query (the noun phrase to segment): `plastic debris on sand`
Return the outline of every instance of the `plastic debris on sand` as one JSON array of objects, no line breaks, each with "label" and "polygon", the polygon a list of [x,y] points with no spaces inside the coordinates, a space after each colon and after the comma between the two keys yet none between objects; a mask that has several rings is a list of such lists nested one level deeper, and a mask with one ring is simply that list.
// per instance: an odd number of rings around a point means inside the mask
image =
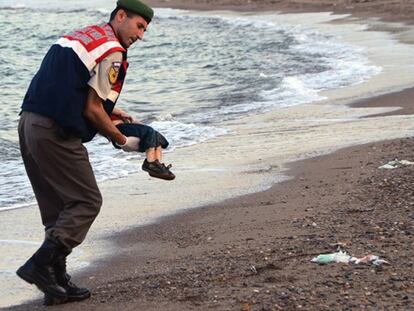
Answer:
[{"label": "plastic debris on sand", "polygon": [[370,263],[374,265],[378,266],[382,264],[389,264],[389,262],[379,258],[379,256],[374,255],[370,254],[372,255],[368,255],[361,258],[352,257],[350,260],[350,262],[357,264],[364,263]]},{"label": "plastic debris on sand", "polygon": [[333,262],[340,263],[349,263],[351,258],[351,256],[347,254],[348,253],[341,251],[337,251],[339,252],[326,254],[321,254],[316,257],[315,257],[310,261],[312,262],[320,264],[325,264]]},{"label": "plastic debris on sand", "polygon": [[389,262],[385,261],[378,256],[370,254],[360,258],[352,257],[343,251],[339,250],[338,252],[325,254],[321,254],[313,258],[311,261],[312,262],[320,264],[326,264],[334,262],[337,263],[347,263],[362,264],[360,263],[367,264],[372,264],[378,266],[384,264],[389,264]]},{"label": "plastic debris on sand", "polygon": [[411,165],[414,165],[414,162],[413,162],[406,160],[400,160],[396,159],[392,161],[389,161],[388,163],[378,167],[381,169],[394,169],[400,167]]}]

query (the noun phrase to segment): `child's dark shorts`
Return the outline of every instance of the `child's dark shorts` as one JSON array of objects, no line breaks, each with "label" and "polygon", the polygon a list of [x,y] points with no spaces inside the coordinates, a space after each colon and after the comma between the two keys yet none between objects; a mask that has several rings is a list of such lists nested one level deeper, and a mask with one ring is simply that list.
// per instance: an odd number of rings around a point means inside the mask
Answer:
[{"label": "child's dark shorts", "polygon": [[[161,146],[164,149],[168,147],[169,143],[164,136],[155,130],[151,127],[143,124],[128,123],[124,123],[116,126],[123,135],[128,136],[132,136],[137,137],[140,139],[138,152],[145,152],[147,149]],[[112,144],[117,148],[120,148],[114,143]]]}]

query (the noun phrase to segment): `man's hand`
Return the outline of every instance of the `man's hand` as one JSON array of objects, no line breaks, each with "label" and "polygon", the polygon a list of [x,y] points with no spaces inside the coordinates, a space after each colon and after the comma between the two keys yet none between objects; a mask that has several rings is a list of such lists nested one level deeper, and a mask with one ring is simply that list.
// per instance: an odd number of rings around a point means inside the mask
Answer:
[{"label": "man's hand", "polygon": [[138,137],[130,136],[125,136],[126,142],[122,145],[117,144],[121,149],[127,152],[138,151],[138,148],[140,140]]}]

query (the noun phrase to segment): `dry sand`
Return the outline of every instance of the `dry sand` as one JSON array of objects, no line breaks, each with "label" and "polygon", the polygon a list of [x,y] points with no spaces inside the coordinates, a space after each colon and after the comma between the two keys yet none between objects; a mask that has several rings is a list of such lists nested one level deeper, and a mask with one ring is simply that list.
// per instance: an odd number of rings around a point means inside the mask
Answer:
[{"label": "dry sand", "polygon": [[[392,170],[381,170],[377,167],[395,158],[413,160],[414,139],[406,138],[347,148],[329,155],[314,158],[291,164],[289,173],[294,179],[276,185],[264,192],[241,197],[166,218],[159,223],[128,231],[114,238],[119,247],[119,254],[100,263],[97,267],[76,278],[76,282],[92,288],[93,296],[87,301],[51,307],[47,310],[298,310],[411,310],[414,299],[413,235],[414,231],[413,175],[414,167],[409,166]],[[350,4],[367,11],[363,14],[397,20],[406,20],[405,12],[412,12],[412,1],[335,1],[348,11]],[[375,253],[391,263],[383,266],[335,264],[319,266],[310,262],[311,257],[320,253],[335,251],[339,245],[355,257]],[[389,106],[404,107],[396,113],[413,113],[414,88],[369,99],[354,104],[355,107]],[[315,1],[291,1],[290,5],[283,1],[250,1],[243,9],[329,10],[333,1],[317,1],[324,6],[310,5]],[[246,3],[241,1],[182,1],[163,2],[169,7],[205,8],[228,9]],[[12,310],[29,310],[42,309],[40,300],[8,309]],[[400,10],[402,3],[409,9]]]}]

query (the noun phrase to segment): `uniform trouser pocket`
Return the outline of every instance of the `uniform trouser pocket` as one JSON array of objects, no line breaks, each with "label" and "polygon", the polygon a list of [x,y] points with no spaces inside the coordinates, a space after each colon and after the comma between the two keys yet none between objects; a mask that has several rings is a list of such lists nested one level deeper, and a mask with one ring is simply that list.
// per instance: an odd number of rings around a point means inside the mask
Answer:
[{"label": "uniform trouser pocket", "polygon": [[32,126],[46,128],[44,129],[49,129],[53,128],[56,124],[54,120],[50,118],[40,115],[32,113],[30,115],[30,122]]},{"label": "uniform trouser pocket", "polygon": [[102,199],[88,157],[87,151],[79,138],[62,139],[57,133],[58,127],[53,120],[36,114],[24,112],[19,123],[19,135],[22,157],[40,209],[43,224],[48,228],[47,235],[59,241],[69,249],[73,248],[82,242],[101,207]]}]

